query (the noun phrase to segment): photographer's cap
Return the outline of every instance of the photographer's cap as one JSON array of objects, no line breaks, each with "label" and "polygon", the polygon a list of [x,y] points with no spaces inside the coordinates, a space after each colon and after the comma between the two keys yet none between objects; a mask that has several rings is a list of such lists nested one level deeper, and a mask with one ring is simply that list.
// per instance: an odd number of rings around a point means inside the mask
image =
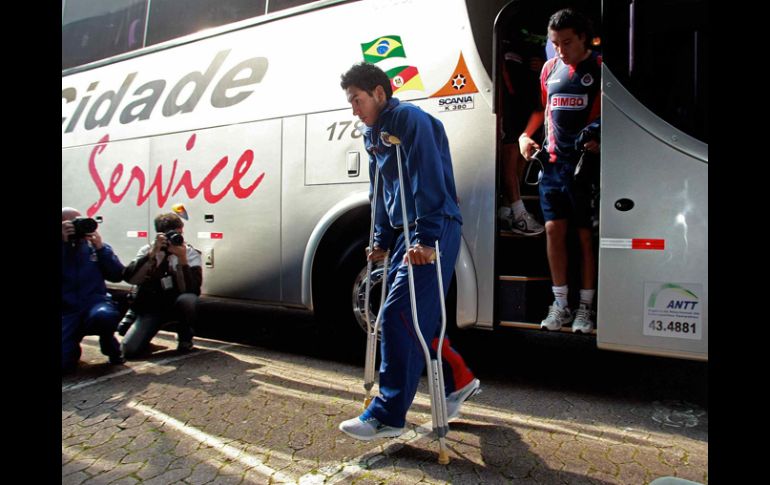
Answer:
[{"label": "photographer's cap", "polygon": [[189,220],[188,214],[183,204],[181,203],[176,203],[171,206],[171,210],[185,220]]}]

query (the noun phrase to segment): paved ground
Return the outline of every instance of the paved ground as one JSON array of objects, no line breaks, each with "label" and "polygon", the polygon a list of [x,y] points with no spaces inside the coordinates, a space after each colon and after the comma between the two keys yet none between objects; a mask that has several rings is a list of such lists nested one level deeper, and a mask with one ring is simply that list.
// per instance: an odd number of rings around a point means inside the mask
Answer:
[{"label": "paved ground", "polygon": [[[632,355],[644,366],[653,366],[654,374],[634,381],[577,386],[574,378],[512,379],[506,372],[479,365],[483,391],[464,406],[461,416],[450,422],[450,465],[437,464],[437,442],[429,435],[430,411],[425,379],[408,416],[408,431],[399,438],[365,443],[352,440],[337,430],[337,423],[360,413],[363,399],[362,370],[357,357],[337,359],[288,350],[286,339],[266,339],[264,347],[198,337],[199,352],[182,355],[175,353],[174,334],[163,332],[153,341],[160,346],[151,357],[116,367],[105,365],[94,336],[84,339],[81,367],[75,375],[62,378],[62,484],[199,484],[338,483],[371,484],[453,483],[464,484],[645,484],[660,476],[676,476],[708,484],[708,403],[692,404],[673,391],[653,392],[643,387],[667,373],[679,360],[663,364]],[[311,341],[298,346],[316,349]],[[612,354],[610,363],[625,356]]]}]

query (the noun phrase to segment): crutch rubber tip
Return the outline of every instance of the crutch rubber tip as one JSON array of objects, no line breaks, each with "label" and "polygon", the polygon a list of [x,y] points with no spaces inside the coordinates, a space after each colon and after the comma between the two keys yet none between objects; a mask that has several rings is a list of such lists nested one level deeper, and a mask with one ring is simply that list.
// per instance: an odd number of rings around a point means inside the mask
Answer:
[{"label": "crutch rubber tip", "polygon": [[448,465],[450,461],[449,456],[446,450],[440,449],[439,452],[438,463],[442,465]]}]

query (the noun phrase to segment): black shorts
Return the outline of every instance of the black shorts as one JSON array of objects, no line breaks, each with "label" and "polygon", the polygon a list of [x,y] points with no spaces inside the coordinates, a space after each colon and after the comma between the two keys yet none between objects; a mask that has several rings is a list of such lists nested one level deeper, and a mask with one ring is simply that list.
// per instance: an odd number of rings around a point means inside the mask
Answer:
[{"label": "black shorts", "polygon": [[554,163],[547,162],[543,164],[543,174],[539,184],[540,203],[545,221],[567,219],[573,221],[579,228],[592,228],[590,201],[590,189],[582,184],[576,183],[574,179],[574,172],[576,163],[558,161]]}]

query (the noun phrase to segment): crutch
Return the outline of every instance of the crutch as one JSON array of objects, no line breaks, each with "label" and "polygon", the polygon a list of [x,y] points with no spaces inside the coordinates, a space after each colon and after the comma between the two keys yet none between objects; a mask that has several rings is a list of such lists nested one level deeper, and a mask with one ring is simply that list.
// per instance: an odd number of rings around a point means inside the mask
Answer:
[{"label": "crutch", "polygon": [[[382,306],[386,298],[389,253],[386,253],[384,261],[380,306],[374,324],[372,324],[369,313],[369,309],[373,263],[367,256],[367,270],[365,290],[365,304],[364,311],[367,328],[367,337],[364,380],[364,386],[366,393],[364,404],[364,409],[367,409],[372,399],[371,392],[375,378],[375,363],[377,352],[377,340],[382,311]],[[379,178],[379,166],[377,166],[375,175],[374,186],[374,196],[372,201],[370,233],[368,250],[373,251],[375,221]]]},{"label": "crutch", "polygon": [[418,320],[412,263],[408,256],[408,251],[410,247],[409,227],[400,148],[400,140],[396,137],[384,132],[380,135],[386,144],[396,145],[396,150],[404,233],[407,261],[409,290],[414,329],[423,350],[427,368],[429,391],[431,402],[432,424],[439,441],[439,464],[449,464],[449,459],[445,438],[448,431],[448,423],[441,355],[442,345],[446,324],[446,319],[438,239],[436,242],[435,249],[436,260],[432,263],[436,264],[442,317],[440,337],[435,359],[431,358],[429,350],[419,326]]}]

